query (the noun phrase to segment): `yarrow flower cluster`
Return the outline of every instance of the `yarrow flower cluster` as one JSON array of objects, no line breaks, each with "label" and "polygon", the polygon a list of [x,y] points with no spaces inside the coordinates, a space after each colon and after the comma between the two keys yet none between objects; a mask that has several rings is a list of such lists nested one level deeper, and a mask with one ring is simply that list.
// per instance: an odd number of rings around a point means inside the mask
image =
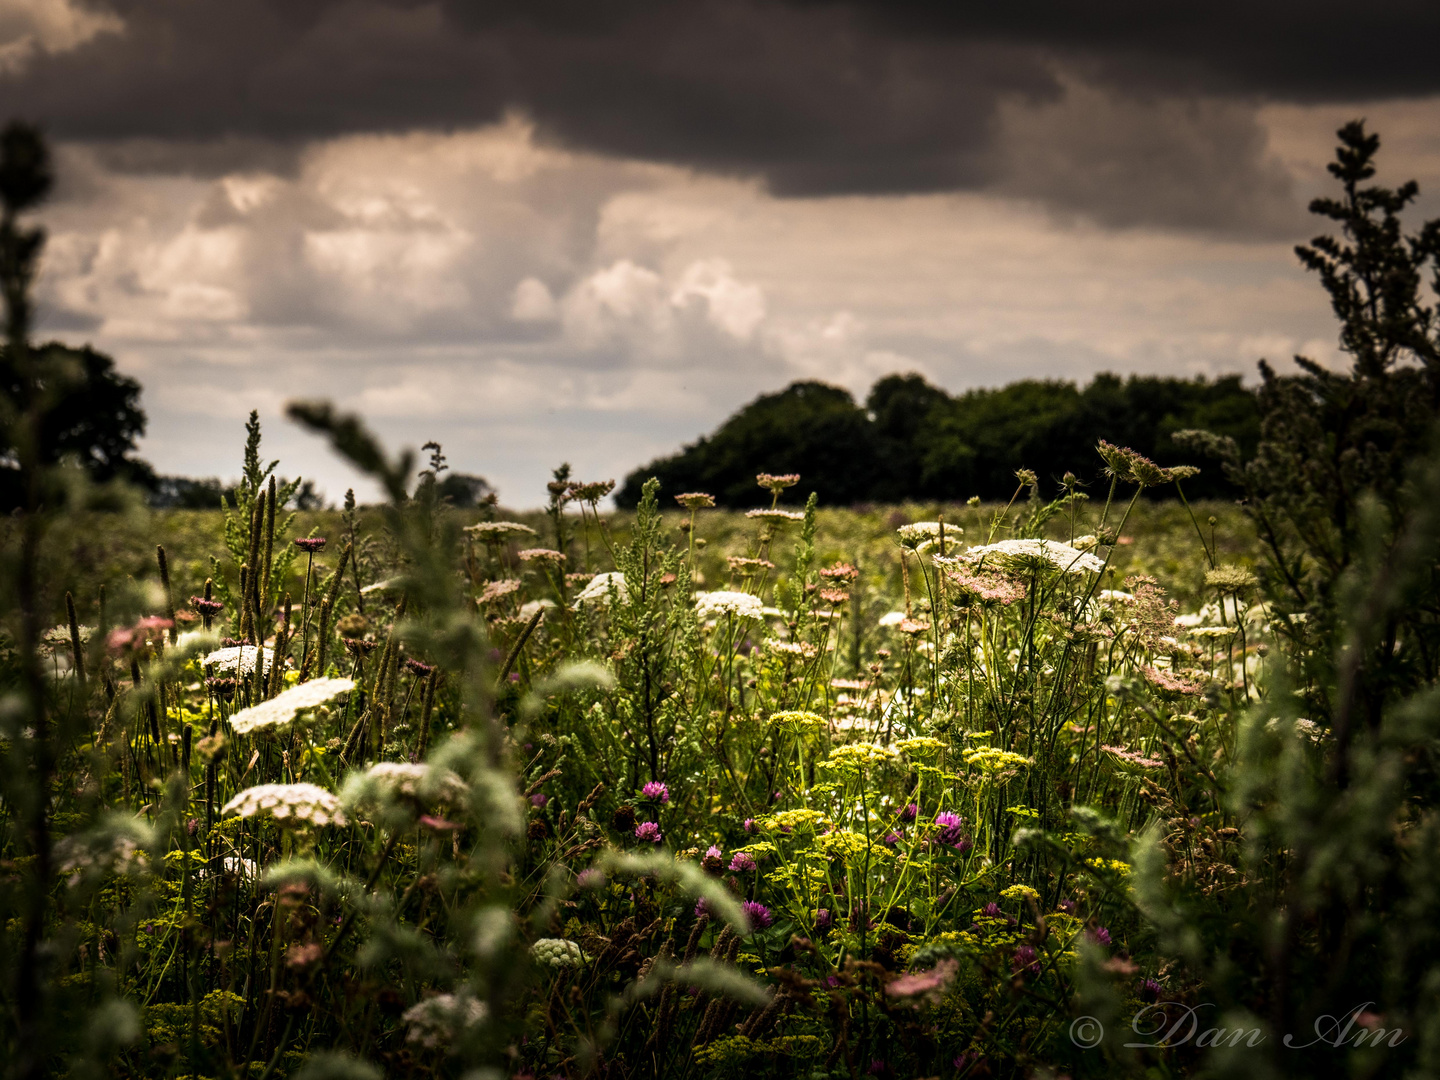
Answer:
[{"label": "yarrow flower cluster", "polygon": [[504,598],[518,591],[520,587],[520,581],[512,579],[502,579],[487,583],[476,603],[482,605],[491,604]]},{"label": "yarrow flower cluster", "polygon": [[532,955],[537,962],[548,967],[558,969],[580,965],[584,960],[584,955],[580,945],[576,942],[561,938],[542,938],[536,940],[531,948]]},{"label": "yarrow flower cluster", "polygon": [[295,686],[270,699],[236,712],[229,720],[237,735],[246,735],[265,728],[282,728],[291,724],[300,713],[319,706],[353,690],[356,684],[349,678],[318,678]]},{"label": "yarrow flower cluster", "polygon": [[242,818],[248,818],[262,813],[267,814],[283,825],[346,825],[347,820],[339,799],[329,791],[311,783],[293,783],[289,784],[264,784],[242,790],[222,808],[222,816],[237,815]]},{"label": "yarrow flower cluster", "polygon": [[760,618],[763,613],[763,604],[758,597],[745,593],[723,590],[719,591],[697,593],[695,600],[697,614],[703,619],[723,615],[733,615],[740,618]]}]

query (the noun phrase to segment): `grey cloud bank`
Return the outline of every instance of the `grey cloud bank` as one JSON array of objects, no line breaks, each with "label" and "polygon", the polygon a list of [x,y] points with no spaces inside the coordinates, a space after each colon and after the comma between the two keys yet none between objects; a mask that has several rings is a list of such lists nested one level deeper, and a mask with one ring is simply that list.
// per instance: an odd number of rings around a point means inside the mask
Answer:
[{"label": "grey cloud bank", "polygon": [[1218,373],[1299,352],[1336,359],[1324,294],[1295,267],[1289,246],[1311,234],[1303,203],[1323,186],[1334,126],[1362,113],[1386,136],[1386,179],[1440,183],[1440,120],[1431,64],[1405,58],[1436,12],[1381,4],[1362,28],[1275,4],[1182,17],[1109,6],[1084,22],[1042,4],[1014,10],[832,4],[526,4],[155,2],[81,6],[74,0],[22,0],[0,19],[0,82],[12,110],[42,120],[60,141],[61,191],[44,216],[51,234],[42,283],[42,328],[107,350],[144,383],[152,430],[144,450],[163,471],[234,474],[244,414],[253,406],[272,419],[266,444],[337,497],[354,477],[277,418],[286,398],[330,396],[406,444],[440,437],[455,467],[488,475],[517,506],[540,502],[547,469],[568,456],[582,476],[613,476],[706,430],[740,403],[797,377],[821,377],[860,392],[889,370],[918,370],[953,389],[1029,376],[1084,378],[1098,370]]}]

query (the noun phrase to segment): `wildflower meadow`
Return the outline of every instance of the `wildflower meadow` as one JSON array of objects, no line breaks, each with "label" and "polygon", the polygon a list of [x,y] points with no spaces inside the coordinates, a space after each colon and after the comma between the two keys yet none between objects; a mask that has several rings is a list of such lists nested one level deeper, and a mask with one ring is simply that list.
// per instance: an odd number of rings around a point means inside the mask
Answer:
[{"label": "wildflower meadow", "polygon": [[[1370,186],[1374,139],[1352,124],[1333,169],[1343,191],[1315,207],[1340,234],[1301,252],[1331,293],[1354,371],[1265,372],[1257,453],[1201,429],[1174,434],[1187,458],[1158,462],[1102,439],[1086,460],[1037,462],[1007,480],[1012,496],[850,509],[818,505],[801,475],[758,472],[759,508],[718,510],[712,493],[644,486],[634,511],[606,510],[614,481],[581,481],[563,465],[533,514],[450,505],[441,446],[417,463],[323,401],[291,403],[288,413],[385,493],[383,504],[300,512],[252,414],[234,493],[213,511],[149,512],[126,487],[33,452],[60,371],[28,346],[28,288],[41,235],[28,226],[39,151],[11,137],[0,182],[8,360],[21,379],[3,407],[23,509],[5,520],[0,715],[0,969],[6,1068],[16,1076],[613,1078],[1432,1075],[1440,1050],[1440,804],[1437,594],[1440,348],[1431,294],[1440,222],[1405,234],[1397,217],[1413,194]],[[1235,498],[1195,502],[1185,491],[1199,471],[1227,479]]]}]

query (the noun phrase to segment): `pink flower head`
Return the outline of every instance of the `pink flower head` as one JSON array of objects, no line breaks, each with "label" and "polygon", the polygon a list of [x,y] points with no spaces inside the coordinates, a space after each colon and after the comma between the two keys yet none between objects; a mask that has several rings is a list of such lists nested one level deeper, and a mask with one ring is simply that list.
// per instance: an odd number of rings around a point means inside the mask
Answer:
[{"label": "pink flower head", "polygon": [[994,918],[1000,918],[1004,917],[1004,913],[996,903],[992,901],[986,904],[982,910],[982,914],[987,917]]},{"label": "pink flower head", "polygon": [[773,923],[773,917],[769,909],[764,905],[755,901],[746,900],[741,904],[742,908],[752,929],[768,929]]},{"label": "pink flower head", "polygon": [[589,868],[580,872],[575,882],[578,888],[601,888],[606,881],[604,872],[596,868]]},{"label": "pink flower head", "polygon": [[931,1000],[937,1000],[958,970],[959,964],[954,958],[940,960],[931,970],[904,975],[891,981],[885,988],[888,995],[900,998],[923,998]]},{"label": "pink flower head", "polygon": [[885,835],[882,842],[886,845],[892,847],[900,843],[903,837],[899,831],[892,831]]},{"label": "pink flower head", "polygon": [[754,833],[756,829],[755,819],[751,818],[746,818],[743,823],[743,828],[746,833]]},{"label": "pink flower head", "polygon": [[307,538],[296,538],[293,543],[302,550],[312,554],[323,549],[327,542],[326,538],[320,537],[309,537]]},{"label": "pink flower head", "polygon": [[1017,971],[1028,967],[1031,971],[1038,971],[1040,966],[1036,962],[1037,953],[1033,946],[1027,945],[1021,945],[1016,949],[1013,959],[1013,968]]},{"label": "pink flower head", "polygon": [[1103,946],[1110,946],[1112,942],[1111,935],[1105,927],[1096,927],[1088,933],[1088,937],[1093,943]]},{"label": "pink flower head", "polygon": [[668,788],[663,782],[652,781],[645,784],[642,789],[642,794],[644,798],[657,801],[663,804],[668,803],[670,798]]},{"label": "pink flower head", "polygon": [[537,793],[529,797],[531,805],[538,808],[545,806],[548,801],[548,796],[542,793]]},{"label": "pink flower head", "polygon": [[757,864],[755,860],[749,853],[743,852],[739,852],[734,855],[729,865],[729,869],[734,872],[748,872],[756,869]]},{"label": "pink flower head", "polygon": [[637,825],[634,833],[635,837],[643,842],[658,844],[662,841],[661,829],[658,823],[646,821]]},{"label": "pink flower head", "polygon": [[951,812],[943,812],[936,815],[934,823],[938,833],[937,838],[938,842],[947,846],[954,846],[960,841],[963,835],[964,820],[958,815]]},{"label": "pink flower head", "polygon": [[918,803],[910,802],[900,813],[899,820],[904,823],[909,823],[915,820],[919,811]]}]

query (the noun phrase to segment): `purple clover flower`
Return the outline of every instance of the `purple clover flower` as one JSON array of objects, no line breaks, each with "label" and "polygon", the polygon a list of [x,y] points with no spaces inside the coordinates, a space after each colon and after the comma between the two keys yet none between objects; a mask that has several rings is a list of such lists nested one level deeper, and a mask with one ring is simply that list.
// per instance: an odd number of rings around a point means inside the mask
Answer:
[{"label": "purple clover flower", "polygon": [[742,908],[752,929],[768,929],[773,923],[773,915],[767,907],[759,902],[746,900],[741,904]]},{"label": "purple clover flower", "polygon": [[1163,987],[1156,981],[1150,978],[1146,978],[1141,983],[1139,992],[1139,996],[1144,1000],[1152,1002],[1158,1000],[1163,991]]},{"label": "purple clover flower", "polygon": [[986,904],[982,910],[983,916],[994,918],[1003,918],[1004,914],[998,905],[993,901]]},{"label": "purple clover flower", "polygon": [[1111,935],[1106,928],[1102,927],[1097,927],[1090,931],[1088,936],[1093,943],[1103,946],[1110,946],[1112,943]]},{"label": "purple clover flower", "polygon": [[749,853],[743,852],[737,852],[732,859],[729,865],[729,869],[733,872],[741,873],[755,870],[757,866],[756,860]]},{"label": "purple clover flower", "polygon": [[652,781],[645,784],[642,789],[642,794],[644,798],[657,801],[663,804],[669,803],[670,795],[667,787],[663,782]]},{"label": "purple clover flower", "polygon": [[899,813],[899,820],[903,823],[909,823],[915,820],[919,812],[919,808],[917,803],[911,802]]},{"label": "purple clover flower", "polygon": [[1026,968],[1036,971],[1039,966],[1036,962],[1037,952],[1031,945],[1021,945],[1016,949],[1013,959],[1013,966],[1016,971]]},{"label": "purple clover flower", "polygon": [[755,819],[751,818],[746,818],[743,823],[743,828],[746,833],[754,833],[756,830],[756,826]]},{"label": "purple clover flower", "polygon": [[537,793],[530,796],[530,803],[535,807],[539,808],[545,806],[548,801],[548,796],[543,793]]},{"label": "purple clover flower", "polygon": [[634,833],[635,837],[643,842],[658,844],[662,841],[661,829],[658,823],[646,821],[637,825]]},{"label": "purple clover flower", "polygon": [[963,838],[963,832],[964,820],[958,815],[951,812],[943,812],[935,816],[934,825],[938,831],[937,836],[938,842],[944,845],[953,847]]},{"label": "purple clover flower", "polygon": [[902,834],[897,831],[891,831],[884,837],[882,842],[888,846],[893,847],[900,843],[903,838]]},{"label": "purple clover flower", "polygon": [[832,923],[831,913],[828,909],[822,908],[816,910],[815,917],[815,924],[820,930],[828,929]]}]

